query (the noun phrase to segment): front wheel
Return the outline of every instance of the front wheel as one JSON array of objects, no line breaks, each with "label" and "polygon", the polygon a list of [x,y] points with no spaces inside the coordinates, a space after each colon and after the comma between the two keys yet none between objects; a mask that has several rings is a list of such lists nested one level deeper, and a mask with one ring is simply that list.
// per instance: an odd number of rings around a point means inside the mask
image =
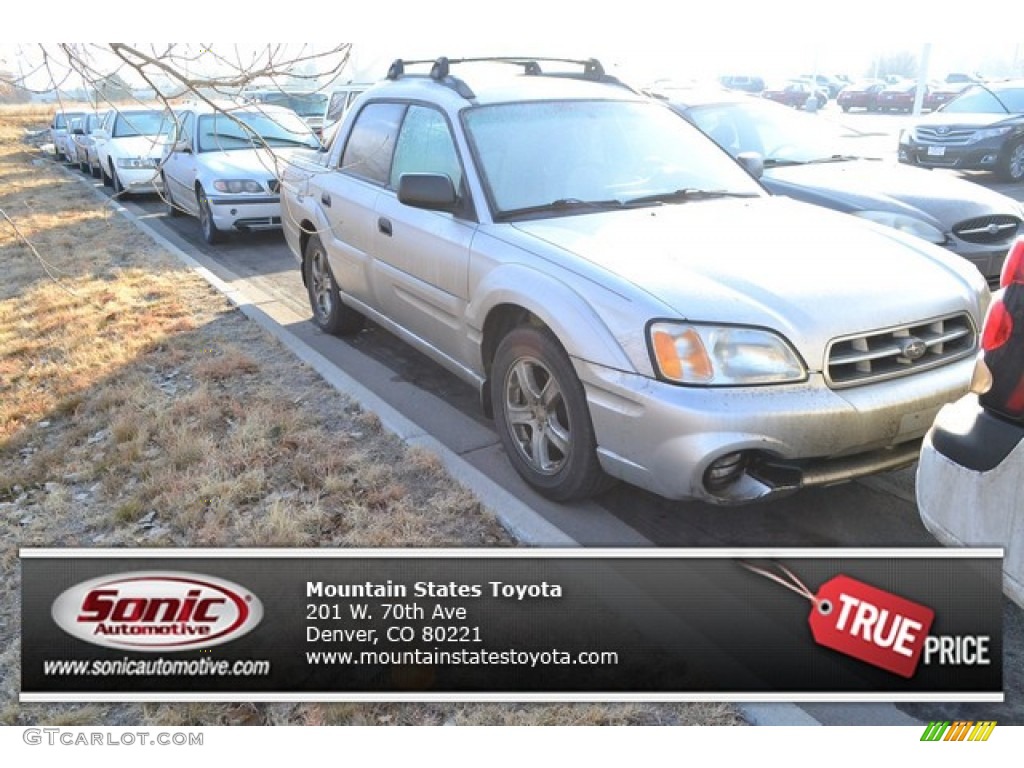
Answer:
[{"label": "front wheel", "polygon": [[339,336],[354,334],[363,328],[364,316],[342,303],[339,290],[328,261],[327,253],[318,235],[311,235],[305,246],[303,264],[305,282],[315,324],[326,333]]},{"label": "front wheel", "polygon": [[125,188],[120,179],[115,167],[112,164],[110,170],[111,181],[115,196],[124,194]]},{"label": "front wheel", "polygon": [[596,455],[596,439],[583,388],[568,357],[555,338],[546,330],[525,326],[511,331],[498,345],[491,374],[491,392],[496,424],[504,448],[517,472],[541,494],[558,502],[588,498],[607,487],[611,481],[601,468]]},{"label": "front wheel", "polygon": [[998,174],[1002,180],[1015,183],[1024,180],[1024,139],[1020,139],[1010,146],[1001,162],[998,170]]},{"label": "front wheel", "polygon": [[206,243],[211,244],[215,244],[221,242],[224,236],[222,231],[218,228],[213,218],[209,202],[204,190],[200,186],[197,191],[197,199],[199,211],[199,220],[202,236]]}]

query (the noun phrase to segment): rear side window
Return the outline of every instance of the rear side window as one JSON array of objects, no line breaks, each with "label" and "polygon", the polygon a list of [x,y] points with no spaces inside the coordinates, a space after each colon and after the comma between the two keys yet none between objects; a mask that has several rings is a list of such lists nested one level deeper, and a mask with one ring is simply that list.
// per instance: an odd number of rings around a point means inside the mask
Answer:
[{"label": "rear side window", "polygon": [[410,106],[397,143],[390,181],[390,187],[396,190],[401,175],[405,173],[435,173],[448,175],[457,191],[460,187],[462,178],[461,167],[453,139],[444,116],[437,110],[419,106]]},{"label": "rear side window", "polygon": [[392,159],[406,105],[395,103],[372,103],[363,108],[357,117],[341,158],[340,171],[384,186],[389,182]]}]

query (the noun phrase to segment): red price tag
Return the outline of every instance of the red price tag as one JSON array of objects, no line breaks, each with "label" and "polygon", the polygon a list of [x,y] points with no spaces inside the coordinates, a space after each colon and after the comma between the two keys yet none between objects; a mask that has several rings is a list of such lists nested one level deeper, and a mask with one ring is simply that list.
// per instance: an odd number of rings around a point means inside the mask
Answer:
[{"label": "red price tag", "polygon": [[844,575],[839,575],[819,587],[809,619],[812,635],[817,643],[907,678],[914,674],[934,617],[934,610]]},{"label": "red price tag", "polygon": [[934,617],[932,609],[844,575],[839,575],[824,583],[814,595],[789,569],[779,566],[789,579],[784,579],[763,569],[744,564],[749,570],[764,576],[801,595],[813,604],[808,620],[814,640],[819,644],[907,678],[913,677]]}]

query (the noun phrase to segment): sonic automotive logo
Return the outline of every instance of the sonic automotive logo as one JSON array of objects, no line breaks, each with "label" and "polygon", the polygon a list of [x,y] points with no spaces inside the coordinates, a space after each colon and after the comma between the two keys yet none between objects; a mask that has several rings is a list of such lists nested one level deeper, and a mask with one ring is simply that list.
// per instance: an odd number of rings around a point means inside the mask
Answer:
[{"label": "sonic automotive logo", "polygon": [[51,615],[59,627],[74,637],[102,647],[154,652],[204,648],[229,642],[246,634],[256,627],[263,617],[263,608],[258,598],[243,587],[229,581],[201,574],[177,572],[135,572],[101,577],[80,583],[63,592],[53,603]]}]

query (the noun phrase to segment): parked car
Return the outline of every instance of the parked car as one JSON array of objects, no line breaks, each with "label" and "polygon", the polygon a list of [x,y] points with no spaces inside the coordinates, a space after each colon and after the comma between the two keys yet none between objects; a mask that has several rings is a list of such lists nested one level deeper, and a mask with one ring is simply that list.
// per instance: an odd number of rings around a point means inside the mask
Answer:
[{"label": "parked car", "polygon": [[279,163],[287,162],[297,149],[317,153],[321,145],[310,127],[292,110],[265,103],[253,103],[221,110],[205,103],[187,106],[175,111],[169,133],[173,136],[161,169],[162,187],[170,216],[185,213],[197,217],[204,240],[211,244],[221,241],[228,232],[276,229],[282,225],[278,177]]},{"label": "parked car", "polygon": [[58,109],[51,121],[49,129],[49,135],[53,148],[54,158],[58,160],[65,159],[64,150],[64,142],[68,132],[70,120],[81,117],[84,112],[78,111],[66,112]]},{"label": "parked car", "polygon": [[329,145],[345,114],[359,96],[371,86],[367,83],[350,83],[333,89],[327,102],[322,120],[322,135],[325,146]]},{"label": "parked car", "polygon": [[805,81],[797,80],[791,80],[784,83],[768,87],[760,94],[765,98],[798,109],[803,109],[807,104],[810,98],[814,97],[818,108],[824,107],[828,100],[827,93],[813,84]]},{"label": "parked car", "polygon": [[[888,85],[877,94],[876,101],[876,110],[882,112],[887,112],[891,111],[911,113],[913,110],[918,91],[918,83],[910,81],[904,81],[899,83]],[[927,87],[923,98],[927,98]]]},{"label": "parked car", "polygon": [[929,85],[926,95],[923,100],[922,109],[929,111],[934,111],[940,108],[960,94],[967,86],[967,84],[947,83],[933,83]]},{"label": "parked car", "polygon": [[79,120],[77,126],[72,122],[71,137],[72,141],[70,162],[78,166],[83,173],[90,173],[96,177],[100,176],[97,169],[93,174],[93,166],[90,162],[90,149],[94,143],[93,131],[99,127],[102,121],[102,116],[94,111],[85,114]]},{"label": "parked car", "polygon": [[1003,583],[1006,594],[1024,608],[1024,479],[1024,240],[1018,240],[1007,257],[1001,283],[1002,290],[996,293],[984,323],[981,351],[970,393],[940,411],[923,444],[917,471],[916,494],[922,522],[942,543],[955,546],[996,546],[1004,548]]},{"label": "parked car", "polygon": [[814,75],[801,75],[801,79],[812,81],[820,88],[826,91],[829,99],[835,99],[843,88],[847,83],[834,77],[824,74],[818,74]]},{"label": "parked car", "polygon": [[838,94],[836,98],[837,103],[845,113],[853,109],[863,109],[870,112],[877,110],[877,96],[887,85],[881,80],[864,80],[845,86]]},{"label": "parked car", "polygon": [[756,94],[761,93],[765,88],[765,82],[763,78],[759,76],[739,75],[726,75],[719,77],[719,82],[724,88]]},{"label": "parked car", "polygon": [[113,187],[116,194],[156,191],[159,180],[158,168],[163,155],[167,138],[163,133],[163,110],[155,108],[127,108],[123,109],[113,109],[107,113],[101,127],[94,132],[97,159],[104,185]]},{"label": "parked car", "polygon": [[328,99],[328,94],[312,91],[302,91],[275,89],[257,89],[243,92],[242,97],[244,102],[270,104],[290,109],[301,117],[317,135],[321,134],[324,124],[324,114]]},{"label": "parked car", "polygon": [[741,504],[814,484],[835,482],[913,462],[937,408],[966,392],[989,288],[973,266],[922,239],[768,193],[743,167],[694,127],[655,101],[608,81],[598,61],[583,61],[577,77],[546,77],[534,61],[520,61],[508,78],[473,78],[473,65],[438,59],[428,75],[410,74],[401,60],[350,109],[332,146],[318,160],[288,165],[281,176],[284,236],[302,271],[315,323],[326,333],[354,333],[367,316],[478,388],[512,465],[535,490],[559,500],[584,498],[605,488],[609,475],[670,498]]},{"label": "parked car", "polygon": [[1024,181],[1024,79],[999,83],[972,85],[939,110],[901,133],[899,141],[899,161],[929,168],[951,168],[961,170],[982,170],[995,172],[1003,181],[1016,182]]},{"label": "parked car", "polygon": [[668,105],[702,130],[736,158],[742,153],[756,153],[764,160],[761,181],[769,191],[887,225],[944,247],[973,263],[991,284],[997,283],[1005,254],[1017,235],[1024,234],[1024,207],[1012,198],[962,179],[881,161],[868,137],[839,125],[760,100],[720,93],[676,91],[670,95]]}]

